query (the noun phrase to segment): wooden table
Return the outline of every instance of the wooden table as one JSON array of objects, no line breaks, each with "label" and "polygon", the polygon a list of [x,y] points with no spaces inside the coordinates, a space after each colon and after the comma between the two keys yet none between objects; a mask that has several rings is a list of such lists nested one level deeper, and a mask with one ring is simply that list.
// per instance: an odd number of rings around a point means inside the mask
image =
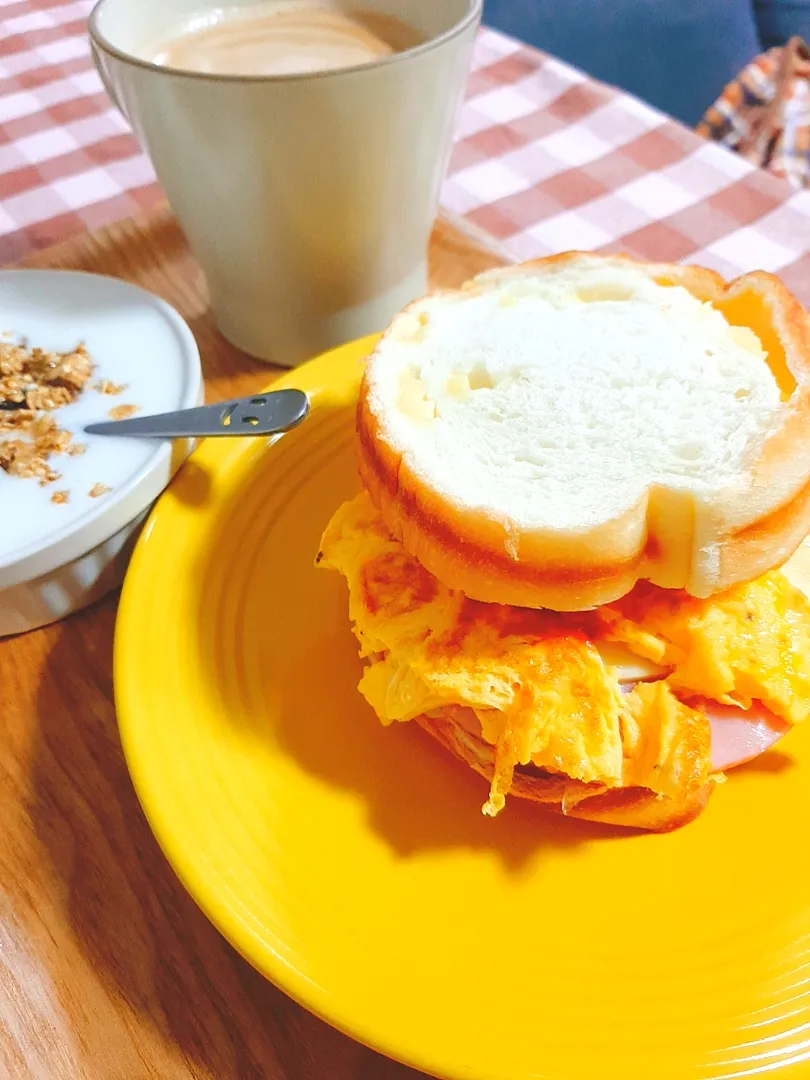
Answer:
[{"label": "wooden table", "polygon": [[[0,642],[0,814],[0,1080],[182,1080],[189,1077],[216,1080],[403,1080],[418,1074],[366,1050],[301,1009],[260,976],[228,946],[183,890],[153,839],[131,786],[120,746],[114,710],[111,659],[117,595],[53,627]],[[163,212],[83,236],[30,258],[24,265],[91,270],[132,280],[169,300],[189,322],[200,348],[209,401],[246,394],[271,381],[277,371],[247,358],[220,338],[210,318],[202,277],[170,215]],[[502,259],[485,238],[440,220],[430,243],[432,284],[454,285]]]}]

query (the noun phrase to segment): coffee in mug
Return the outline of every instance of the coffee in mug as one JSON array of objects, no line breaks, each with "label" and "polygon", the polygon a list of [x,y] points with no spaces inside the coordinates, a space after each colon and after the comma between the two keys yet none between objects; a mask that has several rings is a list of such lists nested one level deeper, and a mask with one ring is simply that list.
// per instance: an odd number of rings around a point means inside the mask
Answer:
[{"label": "coffee in mug", "polygon": [[166,67],[205,73],[254,76],[285,75],[349,68],[413,48],[421,42],[421,35],[413,28],[393,15],[348,5],[337,0],[292,0],[219,9],[214,15],[190,20],[167,40],[156,45],[153,61]]},{"label": "coffee in mug", "polygon": [[449,151],[454,113],[464,87],[482,0],[223,0],[184,0],[99,0],[89,21],[93,56],[105,86],[131,123],[206,276],[214,322],[227,339],[251,355],[288,367],[342,343],[385,328],[400,309],[427,290],[427,247]]}]

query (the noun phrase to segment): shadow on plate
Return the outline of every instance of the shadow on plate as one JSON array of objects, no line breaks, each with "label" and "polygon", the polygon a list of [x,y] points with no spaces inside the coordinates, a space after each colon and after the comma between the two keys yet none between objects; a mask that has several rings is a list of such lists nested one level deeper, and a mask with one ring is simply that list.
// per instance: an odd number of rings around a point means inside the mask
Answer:
[{"label": "shadow on plate", "polygon": [[736,767],[728,772],[727,776],[730,780],[737,776],[742,776],[748,774],[762,774],[775,775],[784,773],[799,767],[796,759],[780,749],[772,748],[761,754],[757,757]]},{"label": "shadow on plate", "polygon": [[183,465],[183,483],[174,485],[170,490],[170,497],[188,506],[201,507],[209,501],[212,482],[211,474],[200,464],[192,458]]},{"label": "shadow on plate", "polygon": [[[335,696],[342,702],[348,695],[335,693],[334,681],[314,679],[308,685],[285,685],[272,731],[282,747],[307,771],[334,786],[354,792],[361,797],[374,830],[401,856],[456,847],[496,852],[507,867],[519,870],[527,860],[551,846],[556,850],[573,849],[586,842],[632,835],[630,831],[564,817],[510,796],[504,811],[492,820],[481,813],[489,784],[438,744],[413,722],[383,726],[356,689],[361,669],[356,657],[347,657],[346,671],[354,696],[351,711],[336,711],[333,704]],[[318,641],[299,662],[316,671],[325,653],[349,653],[345,641]]]},{"label": "shadow on plate", "polygon": [[[222,505],[195,573],[199,582],[219,583],[220,594],[201,588],[197,621],[200,675],[222,705],[223,721],[239,727],[245,740],[272,740],[306,772],[336,788],[352,792],[362,799],[370,825],[398,854],[408,856],[430,850],[458,847],[493,851],[508,867],[517,869],[544,848],[574,849],[585,843],[635,835],[630,830],[567,819],[512,797],[495,821],[480,814],[487,788],[485,781],[449,755],[413,723],[382,727],[356,689],[362,671],[349,621],[346,587],[338,575],[314,567],[321,531],[341,501],[357,492],[352,442],[353,409],[319,411],[316,424],[309,422],[286,437],[297,450],[283,459],[274,459],[275,450],[253,457]],[[223,581],[223,552],[235,552],[233,536],[245,538]]]}]

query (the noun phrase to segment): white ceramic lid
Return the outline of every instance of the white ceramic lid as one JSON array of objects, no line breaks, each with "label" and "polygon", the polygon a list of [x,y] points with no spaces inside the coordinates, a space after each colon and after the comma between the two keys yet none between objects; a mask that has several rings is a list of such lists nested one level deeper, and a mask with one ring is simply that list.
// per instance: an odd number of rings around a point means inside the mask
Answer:
[{"label": "white ceramic lid", "polygon": [[[50,414],[62,428],[72,431],[74,442],[88,445],[81,456],[57,455],[49,460],[62,478],[42,488],[35,479],[10,476],[0,468],[0,590],[49,573],[106,540],[140,513],[156,498],[171,476],[173,460],[171,442],[84,435],[83,425],[106,419],[117,405],[134,405],[142,415],[195,406],[201,400],[202,384],[199,355],[193,335],[180,315],[161,299],[138,287],[115,278],[77,272],[42,270],[0,270],[0,333],[27,340],[27,345],[64,353],[83,341],[95,366],[94,374],[76,401]],[[127,386],[123,392],[112,397],[90,387],[100,379]],[[55,491],[68,491],[68,501],[60,505],[51,501]],[[95,499],[89,493],[96,484],[112,489]]]}]

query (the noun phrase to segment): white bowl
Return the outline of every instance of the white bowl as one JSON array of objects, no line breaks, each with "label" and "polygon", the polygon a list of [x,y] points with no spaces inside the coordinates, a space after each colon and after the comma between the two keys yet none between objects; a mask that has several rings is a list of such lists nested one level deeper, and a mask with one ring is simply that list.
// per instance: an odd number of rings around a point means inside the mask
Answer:
[{"label": "white bowl", "polygon": [[[84,435],[84,425],[109,418],[110,409],[123,404],[135,405],[143,415],[191,407],[202,401],[202,380],[198,350],[191,331],[178,313],[158,297],[119,279],[77,272],[40,270],[0,270],[0,331],[27,339],[29,345],[63,352],[83,341],[95,365],[95,374],[76,401],[52,414],[60,426],[72,432],[74,442],[87,443],[87,452],[79,456],[58,455],[50,460],[62,478],[42,488],[36,480],[13,477],[0,470],[0,638],[48,624],[95,601],[121,583],[132,546],[149,508],[191,449],[188,443]],[[103,395],[89,387],[100,379],[128,387],[118,396]],[[70,493],[66,504],[54,504],[51,494],[62,489]],[[98,483],[112,490],[94,499],[88,493]]]}]

